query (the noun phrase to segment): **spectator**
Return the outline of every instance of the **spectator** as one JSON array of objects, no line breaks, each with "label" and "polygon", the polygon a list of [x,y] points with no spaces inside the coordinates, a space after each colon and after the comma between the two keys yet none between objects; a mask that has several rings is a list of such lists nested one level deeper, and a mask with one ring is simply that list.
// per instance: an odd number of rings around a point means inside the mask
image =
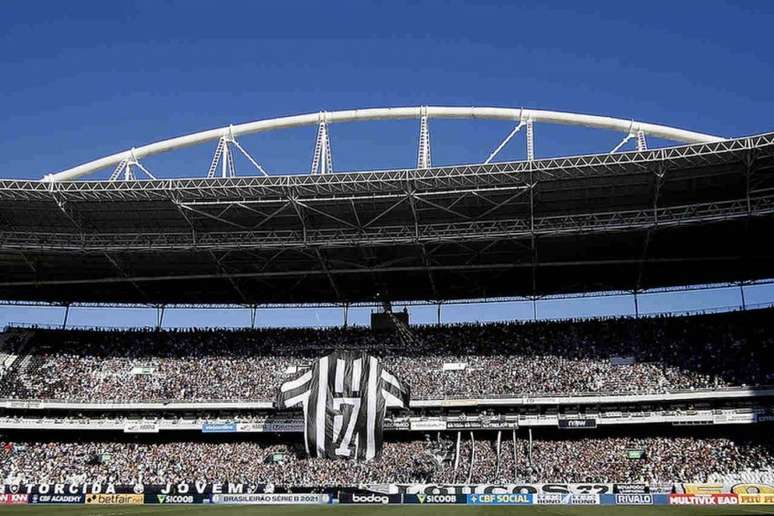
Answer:
[{"label": "spectator", "polygon": [[[473,446],[469,440],[462,442],[459,461],[454,461],[455,443],[451,440],[428,440],[386,441],[380,458],[368,463],[300,457],[290,445],[256,441],[240,442],[73,442],[51,441],[0,443],[0,476],[6,484],[41,483],[80,483],[107,482],[122,484],[161,484],[197,481],[296,486],[353,486],[362,484],[406,483],[411,482],[466,483],[470,473],[472,483],[513,482],[703,482],[754,471],[757,478],[767,483],[774,480],[774,452],[770,441],[733,440],[726,438],[670,437],[652,436],[643,438],[623,437],[593,437],[569,440],[534,440],[530,464],[526,440],[517,440],[515,458],[512,442],[502,441],[499,455],[494,441],[477,439]],[[629,448],[643,449],[645,458],[632,460],[625,454]],[[283,453],[286,459],[280,463],[265,460],[272,453]],[[474,445],[477,452],[471,470],[471,452]]]},{"label": "spectator", "polygon": [[67,331],[37,330],[27,349],[29,360],[19,358],[0,382],[0,392],[4,397],[82,401],[217,400],[272,400],[280,384],[316,358],[334,349],[362,349],[382,358],[385,365],[411,387],[413,398],[474,397],[596,393],[636,394],[661,393],[685,389],[709,389],[732,386],[772,384],[774,374],[768,365],[774,339],[774,310],[763,310],[703,316],[528,323],[472,324],[413,328],[415,345],[404,347],[397,333],[376,333],[365,328],[310,329],[119,331]]}]

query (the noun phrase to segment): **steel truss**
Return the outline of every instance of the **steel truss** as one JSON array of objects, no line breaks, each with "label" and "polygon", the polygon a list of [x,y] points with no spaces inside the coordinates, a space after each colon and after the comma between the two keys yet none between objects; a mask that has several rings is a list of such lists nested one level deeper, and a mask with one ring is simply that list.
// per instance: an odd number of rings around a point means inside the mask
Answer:
[{"label": "steel truss", "polygon": [[682,146],[632,152],[565,157],[512,162],[461,165],[424,169],[400,169],[380,171],[308,175],[234,177],[205,179],[173,179],[111,182],[95,181],[47,182],[23,180],[0,180],[0,199],[17,200],[29,199],[50,200],[55,193],[68,200],[140,200],[211,199],[241,197],[286,197],[289,191],[302,196],[325,196],[363,193],[368,194],[378,191],[400,191],[405,181],[414,181],[430,188],[471,187],[503,181],[525,183],[525,176],[532,172],[537,181],[546,181],[597,176],[625,175],[644,170],[656,163],[664,163],[665,170],[715,165],[744,159],[746,153],[755,150],[760,158],[774,156],[774,132],[755,136]]},{"label": "steel truss", "polygon": [[120,251],[163,252],[178,250],[209,249],[279,249],[330,248],[365,245],[374,246],[417,243],[486,241],[500,239],[528,239],[535,235],[541,236],[596,232],[600,233],[723,221],[774,213],[774,194],[726,201],[650,209],[499,220],[472,221],[436,224],[411,224],[396,226],[386,226],[319,229],[304,226],[297,230],[273,230],[251,231],[159,233],[88,233],[0,232],[0,249],[25,250],[105,252]]},{"label": "steel truss", "polygon": [[[716,136],[660,125],[606,117],[573,113],[538,110],[505,108],[484,108],[436,107],[423,106],[403,108],[376,108],[360,110],[325,112],[263,120],[196,133],[154,143],[95,160],[55,174],[48,174],[42,179],[47,182],[68,181],[88,175],[107,167],[116,166],[110,181],[118,180],[124,170],[123,180],[137,179],[130,169],[133,164],[153,178],[139,162],[139,158],[218,140],[218,144],[207,177],[214,177],[218,159],[222,158],[221,177],[236,175],[227,142],[232,141],[243,153],[248,154],[236,143],[235,136],[312,125],[318,125],[318,131],[311,171],[312,175],[329,173],[333,171],[328,131],[328,124],[333,123],[420,118],[420,138],[418,152],[417,168],[431,168],[429,131],[428,122],[430,118],[466,119],[483,119],[511,121],[527,124],[526,138],[527,160],[532,161],[535,156],[535,148],[533,124],[540,123],[582,126],[628,133],[627,137],[614,151],[636,134],[637,140],[637,150],[646,150],[645,136],[649,135],[684,143],[696,143],[717,141],[723,139]],[[515,130],[487,161],[491,159],[513,135]],[[261,167],[247,154],[248,159],[262,172]]]},{"label": "steel truss", "polygon": [[[268,301],[295,300],[357,302],[390,288],[395,281],[406,295],[441,300],[471,292],[471,296],[532,293],[532,300],[545,293],[592,288],[642,288],[676,284],[669,274],[694,268],[703,270],[685,281],[720,281],[733,278],[750,279],[769,274],[761,264],[772,252],[763,244],[751,243],[771,222],[774,211],[774,132],[758,136],[660,149],[527,161],[385,171],[283,176],[100,182],[60,182],[0,181],[0,250],[9,277],[0,283],[5,297],[68,300],[71,294],[60,286],[77,285],[72,296],[92,300],[120,299],[151,304],[198,299],[176,294],[158,282],[202,279],[214,301],[231,301],[249,306]],[[663,228],[691,227],[691,238],[703,239],[702,225],[735,221],[734,229],[752,227],[743,245],[722,252],[703,247],[693,257],[691,244],[668,251],[652,251],[651,236]],[[588,247],[576,256],[563,251],[581,242]],[[582,270],[605,271],[584,283]],[[717,262],[723,274],[703,274]],[[104,284],[117,284],[115,291],[99,291]],[[182,265],[171,274],[172,257]],[[551,285],[550,277],[561,278],[561,286]]]}]

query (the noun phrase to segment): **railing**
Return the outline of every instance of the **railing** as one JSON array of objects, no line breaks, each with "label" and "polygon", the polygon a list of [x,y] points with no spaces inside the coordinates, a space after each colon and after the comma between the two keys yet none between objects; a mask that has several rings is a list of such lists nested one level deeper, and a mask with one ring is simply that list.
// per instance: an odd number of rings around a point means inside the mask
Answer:
[{"label": "railing", "polygon": [[[746,304],[744,307],[740,305],[728,305],[689,310],[658,311],[650,312],[640,312],[638,316],[634,314],[604,314],[596,315],[541,318],[526,320],[487,321],[487,323],[510,322],[517,324],[528,324],[535,321],[546,322],[575,322],[600,321],[627,319],[666,317],[695,316],[747,311],[770,308],[774,308],[774,301],[769,302]],[[147,332],[160,330],[154,326],[103,326],[73,325],[69,324],[64,329],[61,323],[33,323],[12,321],[7,323],[3,331],[7,332],[18,329],[40,330],[54,330],[109,331]],[[304,329],[308,327],[279,327],[275,328],[265,327],[252,328],[246,327],[224,327],[211,326],[192,328],[160,328],[161,331],[223,331],[228,332],[282,330]],[[477,323],[474,321],[442,324],[442,326],[456,326]],[[434,327],[439,325],[432,323],[419,323],[410,325],[414,327]],[[338,325],[315,326],[312,328],[340,328],[339,324]],[[527,302],[523,300],[507,300],[497,302]],[[354,324],[348,325],[354,328],[367,328]],[[633,295],[630,293],[613,294],[619,296]],[[729,285],[717,288],[739,288]],[[456,303],[450,302],[442,305],[453,305]],[[650,295],[647,291],[639,295]],[[555,301],[555,299],[547,299],[543,301]],[[249,310],[248,306],[240,309]],[[143,307],[150,310],[154,307]],[[206,308],[194,308],[200,310]],[[177,308],[166,308],[170,310]]]},{"label": "railing", "polygon": [[[504,406],[582,404],[605,404],[674,401],[674,402],[707,399],[750,398],[774,396],[774,386],[761,386],[757,387],[728,387],[716,389],[690,390],[680,390],[667,393],[638,394],[604,393],[571,393],[563,395],[552,394],[543,396],[534,394],[526,396],[508,395],[477,397],[416,398],[410,403],[412,408],[456,407],[475,406]],[[274,410],[274,402],[270,400],[246,400],[224,399],[194,400],[150,400],[135,402],[127,402],[123,400],[103,400],[97,401],[42,399],[16,399],[2,398],[0,402],[0,408],[37,410],[58,409],[91,410],[203,410],[234,410],[239,409]]]},{"label": "railing", "polygon": [[[500,394],[476,394],[474,399],[524,399],[555,398],[559,399],[568,398],[611,397],[656,396],[664,397],[669,396],[683,396],[687,394],[703,396],[707,394],[730,393],[743,393],[762,392],[766,395],[774,395],[774,386],[767,385],[755,386],[726,386],[713,388],[691,389],[681,389],[660,391],[640,392],[636,393],[630,392],[598,391],[572,392],[548,392]],[[444,395],[444,400],[458,400],[471,399],[471,395],[455,395]],[[438,397],[421,396],[412,398],[416,400],[437,400]]]},{"label": "railing", "polygon": [[[763,407],[734,409],[707,409],[686,411],[662,410],[639,412],[618,412],[546,414],[533,414],[513,413],[494,416],[485,414],[458,416],[395,416],[385,419],[385,430],[425,431],[432,430],[490,430],[513,429],[521,427],[557,427],[559,420],[594,419],[599,426],[666,423],[676,425],[696,425],[751,424],[770,420],[771,414]],[[236,425],[232,431],[239,433],[273,432],[302,432],[304,425],[301,417],[277,419],[271,416],[238,416],[222,417],[215,415],[209,417],[95,417],[48,417],[0,417],[0,429],[34,429],[122,430],[127,433],[156,433],[162,430],[203,431],[207,425],[230,423]]]}]

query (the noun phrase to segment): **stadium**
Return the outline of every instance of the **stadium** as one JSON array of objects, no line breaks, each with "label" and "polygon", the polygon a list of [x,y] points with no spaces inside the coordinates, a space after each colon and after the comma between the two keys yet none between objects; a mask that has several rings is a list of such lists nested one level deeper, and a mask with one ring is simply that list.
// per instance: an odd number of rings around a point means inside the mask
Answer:
[{"label": "stadium", "polygon": [[[774,133],[731,138],[612,117],[520,108],[418,107],[321,112],[233,125],[137,147],[34,180],[0,179],[0,297],[10,306],[156,306],[159,327],[146,329],[65,328],[11,325],[0,336],[0,429],[4,504],[236,504],[235,510],[258,504],[321,504],[609,505],[610,514],[652,513],[639,505],[749,505],[746,510],[774,502],[774,450],[770,436],[774,397],[772,308],[752,306],[719,313],[496,323],[417,325],[398,307],[627,292],[636,297],[652,291],[720,285],[755,285],[774,277]],[[199,306],[263,308],[297,306],[372,307],[371,325],[328,328],[161,329],[165,308]],[[329,126],[392,119],[417,121],[417,167],[393,170],[334,172]],[[482,163],[433,167],[429,122],[443,118],[504,121],[511,129]],[[239,139],[243,135],[302,126],[317,127],[310,174],[269,175]],[[535,156],[535,128],[546,124],[576,125],[621,134],[611,152],[544,159]],[[147,157],[193,145],[210,145],[214,150],[206,178],[163,179],[142,163]],[[523,135],[527,160],[499,161],[498,153]],[[236,154],[254,166],[249,175],[235,173]]]}]

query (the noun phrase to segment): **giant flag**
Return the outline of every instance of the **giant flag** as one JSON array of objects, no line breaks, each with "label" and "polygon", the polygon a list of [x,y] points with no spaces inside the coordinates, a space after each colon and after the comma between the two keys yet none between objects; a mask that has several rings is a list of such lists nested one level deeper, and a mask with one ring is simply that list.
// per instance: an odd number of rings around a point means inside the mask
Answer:
[{"label": "giant flag", "polygon": [[370,460],[380,452],[382,446],[384,417],[387,407],[408,407],[410,397],[408,388],[392,374],[382,367],[378,359],[364,352],[336,351],[327,356],[320,358],[306,371],[296,378],[282,384],[276,405],[280,408],[301,407],[304,413],[306,451],[311,456],[334,458],[352,458]]}]

